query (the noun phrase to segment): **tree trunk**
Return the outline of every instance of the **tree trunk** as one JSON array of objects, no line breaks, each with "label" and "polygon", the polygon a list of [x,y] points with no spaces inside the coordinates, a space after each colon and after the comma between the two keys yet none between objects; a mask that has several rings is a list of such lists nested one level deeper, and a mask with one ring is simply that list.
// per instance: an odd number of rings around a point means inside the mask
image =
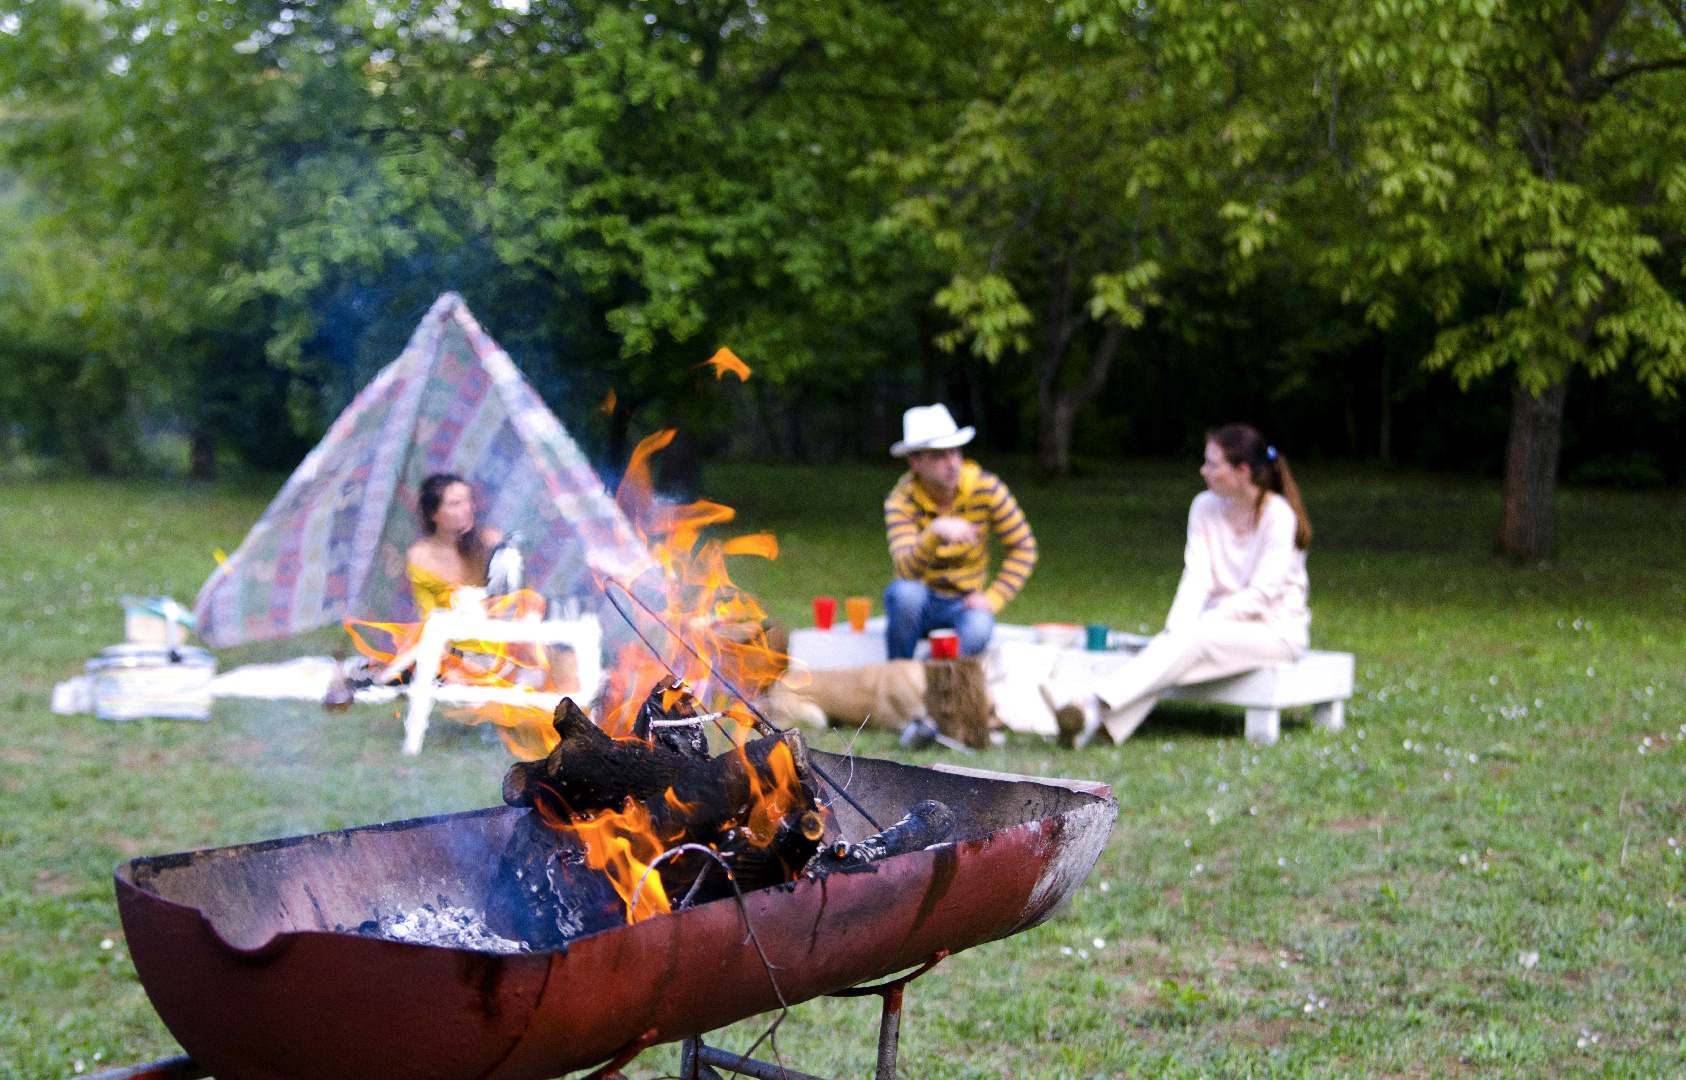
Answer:
[{"label": "tree trunk", "polygon": [[1553,536],[1553,506],[1566,392],[1566,380],[1558,380],[1537,396],[1518,384],[1512,386],[1513,415],[1509,437],[1500,532],[1500,551],[1505,558],[1518,562],[1534,562],[1549,558]]},{"label": "tree trunk", "polygon": [[1392,443],[1392,416],[1393,392],[1388,353],[1384,344],[1383,348],[1380,369],[1380,400],[1378,446],[1378,455],[1381,461],[1386,462],[1391,461]]},{"label": "tree trunk", "polygon": [[215,462],[216,446],[216,437],[214,432],[202,429],[193,431],[191,436],[190,475],[194,481],[214,481],[216,472]]},{"label": "tree trunk", "polygon": [[1113,360],[1124,335],[1124,325],[1116,319],[1110,319],[1082,382],[1072,389],[1056,390],[1045,396],[1040,418],[1038,457],[1039,467],[1044,476],[1063,477],[1070,472],[1070,449],[1075,420],[1085,405],[1103,388]]},{"label": "tree trunk", "polygon": [[976,430],[976,440],[980,446],[987,444],[987,435],[985,423],[985,412],[984,381],[987,374],[985,367],[987,361],[977,357],[972,357],[963,366],[969,401],[969,422]]}]

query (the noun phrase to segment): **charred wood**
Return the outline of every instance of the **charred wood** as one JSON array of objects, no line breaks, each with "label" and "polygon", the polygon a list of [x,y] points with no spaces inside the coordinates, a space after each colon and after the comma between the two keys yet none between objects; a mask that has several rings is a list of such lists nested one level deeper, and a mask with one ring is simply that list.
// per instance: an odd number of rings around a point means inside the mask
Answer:
[{"label": "charred wood", "polygon": [[[653,691],[639,717],[652,739],[613,739],[594,726],[570,699],[559,704],[554,724],[561,741],[545,759],[514,764],[505,775],[503,793],[506,804],[535,808],[537,828],[572,822],[585,815],[626,809],[629,799],[638,802],[648,814],[651,830],[663,851],[692,842],[714,848],[730,868],[739,889],[748,891],[792,880],[817,852],[826,824],[817,802],[805,745],[798,733],[769,736],[736,746],[713,758],[697,757],[694,745],[680,753],[657,741],[662,732],[688,729],[652,727],[653,720],[675,718],[699,707],[682,687],[662,683]],[[658,871],[667,897],[699,903],[732,895],[732,882],[712,857],[695,851],[676,854],[661,863]]]},{"label": "charred wood", "polygon": [[576,835],[551,828],[536,812],[530,812],[519,820],[504,848],[488,900],[486,914],[487,926],[495,933],[524,942],[537,951],[557,950],[573,939],[626,923],[626,907],[606,874],[587,866],[584,850]]},{"label": "charred wood", "polygon": [[699,719],[706,711],[691,694],[687,683],[678,679],[664,679],[657,682],[638,712],[633,729],[634,737],[696,760],[705,761],[710,757],[706,721]]},{"label": "charred wood", "polygon": [[822,874],[861,867],[893,856],[924,849],[942,842],[954,829],[956,820],[951,808],[936,800],[924,800],[916,805],[897,823],[852,845],[840,840],[832,848],[817,856],[809,866],[809,873]]},{"label": "charred wood", "polygon": [[512,764],[503,781],[503,799],[510,806],[533,806],[541,792],[568,818],[575,813],[621,808],[628,797],[643,800],[659,795],[699,764],[665,747],[655,747],[636,739],[614,739],[595,726],[571,699],[564,699],[558,706],[552,723],[561,741],[543,760]]}]

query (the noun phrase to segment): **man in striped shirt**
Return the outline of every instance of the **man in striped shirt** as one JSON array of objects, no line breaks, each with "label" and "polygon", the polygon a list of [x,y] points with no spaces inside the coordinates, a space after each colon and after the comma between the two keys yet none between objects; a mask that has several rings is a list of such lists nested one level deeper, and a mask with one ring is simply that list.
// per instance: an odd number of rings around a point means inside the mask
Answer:
[{"label": "man in striped shirt", "polygon": [[[909,467],[884,502],[890,552],[897,577],[884,592],[889,658],[911,659],[918,641],[934,629],[949,628],[958,632],[961,655],[977,655],[988,645],[997,613],[1022,587],[1037,559],[1036,541],[1024,515],[1002,480],[963,457],[959,448],[973,438],[974,428],[958,429],[945,405],[910,408],[904,416],[904,438],[891,447],[892,455],[907,457]],[[992,532],[1005,550],[1005,559],[993,582],[985,587],[989,566],[988,537]]]}]

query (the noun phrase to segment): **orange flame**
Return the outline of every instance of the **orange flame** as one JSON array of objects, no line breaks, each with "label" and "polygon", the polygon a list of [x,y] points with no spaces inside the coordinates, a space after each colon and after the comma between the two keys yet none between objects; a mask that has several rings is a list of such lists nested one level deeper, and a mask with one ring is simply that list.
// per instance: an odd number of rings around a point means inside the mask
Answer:
[{"label": "orange flame", "polygon": [[751,369],[728,348],[722,347],[707,361],[697,367],[708,366],[713,367],[718,382],[728,372],[738,375],[740,382],[747,382],[751,375]]},{"label": "orange flame", "polygon": [[774,775],[772,785],[764,789],[758,771],[751,768],[748,772],[752,790],[751,809],[744,826],[745,833],[757,847],[765,847],[772,843],[778,824],[796,807],[804,802],[800,780],[795,767],[794,757],[786,744],[781,742],[774,746],[768,757],[768,766]]},{"label": "orange flame", "polygon": [[[630,732],[648,687],[670,670],[691,684],[694,694],[711,711],[726,711],[740,724],[740,735],[749,729],[749,714],[726,690],[718,675],[754,697],[779,677],[788,665],[787,657],[768,648],[763,623],[767,615],[756,600],[732,584],[724,556],[746,554],[776,559],[779,545],[769,532],[723,540],[704,539],[704,530],[734,520],[735,510],[707,500],[681,505],[664,501],[654,492],[650,459],[673,440],[673,429],[648,436],[636,446],[616,496],[617,504],[646,543],[662,572],[660,583],[652,587],[648,582],[604,583],[607,590],[633,589],[661,613],[661,623],[679,634],[702,656],[701,660],[668,635],[660,624],[623,597],[620,604],[661,653],[659,660],[640,642],[627,646],[617,658],[604,699],[601,727],[616,736]],[[663,592],[659,603],[650,599],[655,587]]]},{"label": "orange flame", "polygon": [[[756,845],[766,847],[792,810],[808,802],[790,748],[781,742],[770,750],[764,775],[750,764],[743,744],[754,732],[753,714],[725,688],[724,680],[754,698],[784,672],[788,658],[768,648],[761,605],[731,582],[724,559],[730,554],[777,558],[777,539],[767,532],[724,539],[705,538],[705,531],[734,519],[733,509],[707,500],[679,506],[657,496],[651,474],[651,457],[671,442],[675,432],[667,429],[639,442],[616,494],[616,502],[650,550],[660,573],[635,582],[599,581],[661,654],[655,655],[640,641],[627,645],[614,660],[595,722],[612,737],[627,738],[652,686],[672,673],[685,680],[699,705],[732,721],[733,753],[743,755],[752,795],[735,825]],[[648,808],[632,799],[619,810],[567,815],[539,800],[538,808],[549,826],[577,834],[590,866],[605,873],[627,906],[629,923],[671,910],[655,861],[684,835],[689,809],[669,788],[661,816],[668,836],[659,835]],[[446,654],[441,674],[449,680],[480,686],[530,685],[538,674],[552,690],[576,689],[555,686],[545,650],[531,645],[469,641],[459,646],[468,656]],[[549,714],[538,708],[490,704],[452,714],[468,723],[493,723],[511,752],[526,761],[547,755],[559,742]],[[358,649],[386,664],[417,644],[421,625],[346,621]],[[517,619],[544,610],[543,598],[529,591],[489,600],[488,615]],[[750,369],[724,348],[707,363],[747,379]],[[369,644],[358,627],[383,632],[391,641],[387,651]],[[632,589],[659,614],[659,621],[619,592]],[[677,633],[701,658],[677,641]]]},{"label": "orange flame", "polygon": [[592,868],[604,872],[628,908],[626,920],[630,923],[670,911],[671,907],[659,874],[651,868],[666,846],[656,836],[648,810],[637,801],[629,799],[621,812],[601,811],[591,814],[575,814],[571,819],[557,820],[542,801],[537,804],[542,816],[551,827],[576,834],[584,848],[587,864]]}]

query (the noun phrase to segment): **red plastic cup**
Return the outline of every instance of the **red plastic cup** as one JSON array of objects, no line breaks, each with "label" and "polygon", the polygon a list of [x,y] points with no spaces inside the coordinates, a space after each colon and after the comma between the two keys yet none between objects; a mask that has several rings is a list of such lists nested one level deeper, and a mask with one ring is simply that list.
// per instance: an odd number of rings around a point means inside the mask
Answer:
[{"label": "red plastic cup", "polygon": [[957,631],[950,629],[938,629],[931,632],[929,636],[932,659],[957,659],[959,655],[959,641]]},{"label": "red plastic cup", "polygon": [[816,628],[828,631],[832,627],[836,612],[836,599],[832,597],[817,597],[813,599],[814,619]]}]

